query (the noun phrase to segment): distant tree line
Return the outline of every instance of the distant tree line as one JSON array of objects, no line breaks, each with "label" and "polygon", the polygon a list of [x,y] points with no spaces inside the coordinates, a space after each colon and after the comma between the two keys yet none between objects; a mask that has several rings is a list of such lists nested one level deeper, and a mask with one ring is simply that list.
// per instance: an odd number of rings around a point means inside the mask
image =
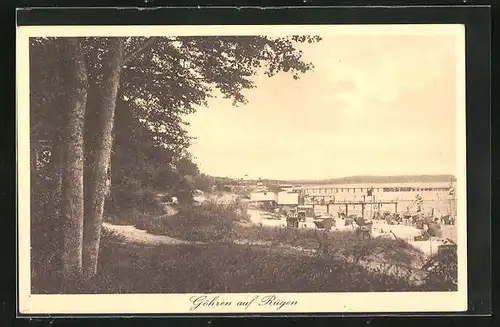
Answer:
[{"label": "distant tree line", "polygon": [[282,181],[283,183],[304,184],[353,184],[376,183],[443,183],[456,182],[456,177],[452,175],[405,175],[383,176],[370,176],[350,176],[346,177],[316,180],[311,179],[307,180],[294,180]]}]

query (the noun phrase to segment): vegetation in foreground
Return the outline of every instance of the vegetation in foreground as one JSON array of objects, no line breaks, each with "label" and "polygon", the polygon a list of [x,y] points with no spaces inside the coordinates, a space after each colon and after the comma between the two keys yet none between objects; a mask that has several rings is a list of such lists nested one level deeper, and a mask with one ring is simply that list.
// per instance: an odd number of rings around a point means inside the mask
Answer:
[{"label": "vegetation in foreground", "polygon": [[195,206],[181,207],[178,213],[172,216],[162,215],[143,215],[136,219],[135,226],[140,229],[144,229],[152,234],[161,235],[165,235],[186,240],[197,242],[212,242],[227,241],[233,236],[236,226],[240,223],[245,223],[249,221],[249,217],[244,204],[239,201],[225,202],[215,199],[211,199],[199,206]]},{"label": "vegetation in foreground", "polygon": [[[45,269],[51,267],[62,271],[61,278],[67,286],[64,290],[71,291],[73,285],[92,278],[97,272],[99,248],[104,213],[119,209],[121,205],[136,207],[149,202],[151,191],[174,192],[180,203],[187,204],[197,180],[203,180],[206,187],[213,188],[218,181],[204,178],[196,171],[185,167],[197,168],[188,149],[193,140],[187,131],[185,117],[203,106],[218,92],[238,106],[247,103],[244,91],[255,87],[255,79],[260,72],[270,77],[284,72],[296,80],[313,68],[313,63],[304,61],[298,45],[302,43],[315,43],[322,40],[319,36],[292,36],[283,37],[249,36],[163,37],[102,37],[68,38],[48,37],[30,38],[30,164],[33,182],[31,204],[32,214],[40,206],[45,210],[31,223],[33,274],[43,274]],[[47,193],[46,199],[53,205],[47,205],[40,201],[41,193]]]},{"label": "vegetation in foreground", "polygon": [[[108,231],[103,234],[98,275],[88,284],[79,288],[81,293],[154,293],[257,292],[340,292],[435,291],[456,290],[456,255],[436,256],[425,267],[423,254],[404,241],[379,238],[363,241],[351,232],[323,232],[318,230],[304,229],[270,228],[245,224],[248,218],[240,202],[226,203],[210,201],[201,206],[182,209],[178,214],[169,217],[147,214],[138,217],[137,227],[151,232],[203,243],[193,244],[153,246],[127,243],[121,236]],[[54,284],[40,277],[32,282],[36,286],[35,293],[55,293],[57,289],[42,286]]]},{"label": "vegetation in foreground", "polygon": [[[102,247],[100,269],[91,286],[81,290],[82,293],[197,293],[220,292],[349,292],[374,291],[392,291],[411,290],[412,286],[407,281],[386,275],[374,269],[369,270],[359,265],[337,259],[303,255],[298,256],[290,253],[275,251],[268,247],[231,244],[175,245],[148,246],[128,244],[113,241],[104,243]],[[52,289],[38,289],[42,293],[58,292]]]},{"label": "vegetation in foreground", "polygon": [[[395,262],[404,262],[402,252],[413,251],[402,244],[380,241],[361,242],[346,234],[324,235],[302,231],[250,228],[240,225],[246,219],[237,205],[210,204],[200,207],[186,207],[173,217],[166,217],[157,211],[155,196],[159,193],[175,194],[183,205],[187,205],[195,187],[205,190],[225,190],[228,180],[201,175],[188,152],[191,139],[184,128],[184,117],[206,103],[216,89],[238,104],[247,103],[243,91],[252,88],[258,70],[263,67],[269,77],[285,71],[295,79],[312,68],[312,64],[303,61],[296,44],[319,42],[321,38],[314,36],[292,36],[283,38],[246,37],[166,38],[30,38],[30,87],[31,193],[31,261],[33,293],[74,290],[71,284],[90,278],[79,290],[89,292],[153,292],[266,291],[336,291],[405,290],[413,287],[406,275],[402,276],[366,266],[367,257],[384,257],[392,267]],[[211,244],[157,246],[153,247],[119,243],[116,235],[105,234],[99,244],[104,211],[119,217],[125,209],[132,223],[152,232]],[[309,253],[284,251],[273,244],[324,248],[315,256]],[[428,282],[440,285],[450,265],[442,264]],[[263,245],[233,244],[241,239],[256,242],[271,242]],[[190,62],[194,70],[183,70],[181,62]],[[199,53],[209,54],[210,60],[199,57]],[[206,48],[218,50],[207,53]]]}]

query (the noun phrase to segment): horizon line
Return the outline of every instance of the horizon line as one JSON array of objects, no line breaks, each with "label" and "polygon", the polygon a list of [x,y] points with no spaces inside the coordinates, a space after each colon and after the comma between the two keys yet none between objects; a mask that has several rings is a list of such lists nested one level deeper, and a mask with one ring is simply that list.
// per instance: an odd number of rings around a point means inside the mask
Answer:
[{"label": "horizon line", "polygon": [[373,178],[371,177],[380,178],[386,178],[409,177],[451,177],[456,179],[456,175],[451,173],[433,174],[407,174],[385,175],[350,175],[338,177],[311,178],[270,178],[266,177],[246,178],[239,177],[221,176],[212,175],[207,173],[201,173],[213,177],[234,179],[241,180],[264,180],[287,181],[291,182],[296,181],[319,181],[336,180],[352,178]]}]

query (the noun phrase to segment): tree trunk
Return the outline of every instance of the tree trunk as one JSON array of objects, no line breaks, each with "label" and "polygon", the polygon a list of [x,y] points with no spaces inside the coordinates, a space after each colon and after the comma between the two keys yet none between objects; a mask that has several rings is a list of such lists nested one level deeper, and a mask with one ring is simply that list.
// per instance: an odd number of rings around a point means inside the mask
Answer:
[{"label": "tree trunk", "polygon": [[61,216],[63,240],[62,263],[63,290],[68,291],[73,290],[75,283],[80,279],[82,271],[83,225],[84,212],[83,207],[83,181],[84,149],[83,136],[84,118],[87,96],[87,72],[83,52],[78,38],[66,38],[66,56],[68,71],[66,121],[63,139],[65,146],[62,186]]},{"label": "tree trunk", "polygon": [[[101,120],[100,114],[101,104],[101,86],[97,81],[89,76],[89,92],[87,102],[85,125],[84,143],[85,147],[84,187],[84,226],[87,225],[86,221],[91,214],[92,204],[90,200],[91,197],[92,183],[94,176],[94,169],[95,155],[94,151],[98,148],[97,141],[101,128],[100,124]],[[85,234],[84,236],[84,243],[85,241]],[[84,228],[84,235],[85,233],[85,227]]]},{"label": "tree trunk", "polygon": [[[30,122],[31,126],[44,123],[49,124],[49,133],[40,135],[33,129],[31,136],[31,144],[36,147],[38,143],[38,149],[33,149],[38,158],[47,148],[37,142],[50,140],[50,150],[51,154],[49,163],[35,170],[36,160],[35,155],[31,166],[32,174],[32,183],[31,206],[31,229],[32,279],[32,292],[60,292],[62,285],[62,252],[64,247],[61,216],[62,181],[64,162],[63,153],[65,149],[62,139],[67,120],[68,98],[65,94],[69,92],[68,85],[63,80],[74,81],[74,74],[68,73],[75,69],[68,65],[74,65],[69,59],[72,55],[68,53],[65,39],[61,38],[50,44],[55,48],[54,53],[57,57],[54,63],[56,71],[53,76],[54,80],[53,96],[47,95],[50,100],[43,105],[51,107],[44,110],[49,110],[50,115],[41,119],[35,115],[30,115]],[[30,95],[32,102],[40,101]]]},{"label": "tree trunk", "polygon": [[97,272],[97,266],[103,216],[105,198],[107,191],[107,184],[113,138],[112,138],[116,100],[120,82],[120,78],[123,62],[124,42],[124,38],[110,38],[108,42],[108,52],[103,64],[103,79],[101,91],[101,100],[99,114],[99,120],[100,127],[97,133],[97,139],[95,143],[93,151],[93,161],[89,170],[91,176],[89,177],[90,183],[88,191],[88,196],[85,200],[89,202],[86,206],[84,233],[83,258],[84,275],[86,279],[92,278]]}]

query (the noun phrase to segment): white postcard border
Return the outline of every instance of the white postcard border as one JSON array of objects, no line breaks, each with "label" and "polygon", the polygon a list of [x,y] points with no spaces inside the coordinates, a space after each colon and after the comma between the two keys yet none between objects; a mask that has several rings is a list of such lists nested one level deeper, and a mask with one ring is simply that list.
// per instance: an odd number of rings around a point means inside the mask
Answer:
[{"label": "white postcard border", "polygon": [[[17,27],[17,132],[18,194],[18,244],[19,312],[23,314],[174,314],[207,313],[295,313],[321,312],[325,313],[386,312],[458,312],[467,310],[466,166],[465,55],[465,27],[461,25],[286,25],[222,26],[217,25],[183,26],[29,26]],[[457,184],[458,211],[457,215],[458,253],[458,292],[395,292],[373,293],[278,293],[260,294],[246,293],[212,294],[130,294],[104,295],[98,294],[66,295],[59,294],[49,295],[31,294],[30,261],[30,194],[29,119],[29,37],[68,36],[136,36],[189,35],[193,36],[224,35],[293,35],[370,34],[410,34],[414,35],[431,34],[452,34],[457,36]],[[204,295],[211,297],[219,296],[219,301],[230,301],[234,304],[240,301],[249,301],[256,296],[274,295],[282,301],[296,301],[295,305],[285,306],[279,310],[273,307],[259,305],[258,301],[247,309],[238,305],[224,306],[204,306],[191,311],[191,298]]]}]

